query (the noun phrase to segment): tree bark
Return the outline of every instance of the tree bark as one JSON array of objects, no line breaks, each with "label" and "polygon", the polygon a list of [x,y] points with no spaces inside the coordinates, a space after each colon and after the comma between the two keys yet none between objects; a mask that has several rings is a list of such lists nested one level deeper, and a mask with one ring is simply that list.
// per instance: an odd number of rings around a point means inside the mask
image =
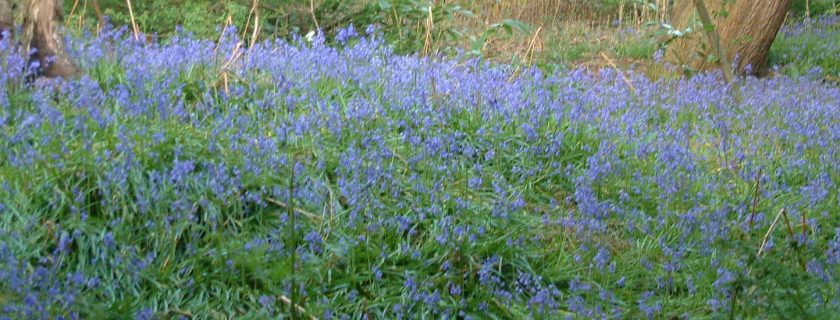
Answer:
[{"label": "tree bark", "polygon": [[33,56],[40,62],[42,75],[46,77],[57,77],[70,78],[78,76],[81,72],[77,65],[71,60],[66,51],[63,35],[61,33],[63,27],[62,20],[62,9],[61,0],[30,0],[25,5],[23,34],[22,39],[23,47],[27,52],[32,48],[37,49]]},{"label": "tree bark", "polygon": [[5,33],[7,32],[11,36],[14,29],[14,19],[12,13],[12,8],[11,3],[7,0],[0,0],[0,39],[3,39]]},{"label": "tree bark", "polygon": [[[792,0],[706,0],[705,3],[712,15],[715,30],[719,35],[728,59],[737,63],[735,70],[740,73],[761,74],[766,71],[766,64],[769,50],[792,4]],[[702,35],[703,27],[699,20],[692,0],[675,0],[671,15],[671,22],[674,27],[682,30],[690,26],[697,32],[674,41],[669,48],[668,61],[697,70],[707,70],[716,66],[717,62],[706,57],[718,55],[713,51],[713,45],[708,43]]]}]

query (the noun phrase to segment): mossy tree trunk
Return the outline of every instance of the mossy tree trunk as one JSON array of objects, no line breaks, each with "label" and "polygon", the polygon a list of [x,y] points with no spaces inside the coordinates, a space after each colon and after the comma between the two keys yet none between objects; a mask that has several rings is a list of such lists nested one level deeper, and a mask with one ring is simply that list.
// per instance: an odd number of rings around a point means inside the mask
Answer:
[{"label": "mossy tree trunk", "polygon": [[0,39],[2,39],[5,32],[9,32],[10,36],[13,31],[14,25],[14,18],[12,12],[12,8],[11,4],[9,0],[0,0]]},{"label": "mossy tree trunk", "polygon": [[[31,58],[38,61],[41,67],[40,74],[47,77],[61,77],[68,78],[77,76],[81,73],[79,68],[70,58],[67,53],[62,32],[63,27],[62,20],[62,0],[27,0],[21,6],[23,10],[23,31],[20,39],[24,52],[29,52],[31,48],[35,51]],[[12,13],[12,6],[10,0],[0,0],[0,31],[12,32],[14,28],[14,17]]]},{"label": "mossy tree trunk", "polygon": [[80,70],[67,54],[62,31],[63,27],[62,18],[62,0],[29,0],[24,9],[24,19],[22,41],[25,49],[34,48],[38,51],[34,54],[42,66],[42,74],[47,77],[74,77],[80,74]]},{"label": "mossy tree trunk", "polygon": [[[792,4],[793,0],[704,0],[714,20],[714,29],[720,35],[721,43],[730,61],[737,62],[735,70],[740,73],[762,74],[766,69],[768,52]],[[710,59],[716,55],[712,46],[702,34],[704,27],[698,17],[693,0],[675,0],[671,15],[672,26],[681,30],[691,26],[695,32],[688,36],[677,39],[670,45],[668,58],[670,62],[697,70],[707,70],[717,66],[717,59]]]}]

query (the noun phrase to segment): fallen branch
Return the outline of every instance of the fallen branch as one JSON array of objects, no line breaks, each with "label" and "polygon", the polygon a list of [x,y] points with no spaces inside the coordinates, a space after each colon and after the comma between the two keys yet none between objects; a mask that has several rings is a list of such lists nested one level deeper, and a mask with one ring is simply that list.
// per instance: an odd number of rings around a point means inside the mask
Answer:
[{"label": "fallen branch", "polygon": [[[294,208],[294,211],[304,216],[305,216],[311,220],[319,222],[323,220],[323,217],[317,215],[299,208]],[[271,198],[266,198],[266,202],[268,202],[277,206],[284,209],[289,207],[288,206],[287,204],[281,201]]]}]

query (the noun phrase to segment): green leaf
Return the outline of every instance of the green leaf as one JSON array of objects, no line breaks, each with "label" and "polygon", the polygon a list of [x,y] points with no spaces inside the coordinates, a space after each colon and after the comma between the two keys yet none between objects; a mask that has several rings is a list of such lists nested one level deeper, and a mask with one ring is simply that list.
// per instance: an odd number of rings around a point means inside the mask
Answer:
[{"label": "green leaf", "polygon": [[513,19],[505,19],[501,22],[505,25],[512,27],[512,28],[525,33],[529,32],[531,28],[529,25],[521,21]]}]

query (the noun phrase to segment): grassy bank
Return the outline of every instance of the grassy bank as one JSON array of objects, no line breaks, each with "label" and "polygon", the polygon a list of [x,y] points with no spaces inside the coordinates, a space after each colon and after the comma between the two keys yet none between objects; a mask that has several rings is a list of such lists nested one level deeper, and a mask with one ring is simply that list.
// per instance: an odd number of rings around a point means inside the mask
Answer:
[{"label": "grassy bank", "polygon": [[229,34],[219,42],[177,37],[167,44],[139,44],[117,31],[72,42],[72,52],[89,76],[70,82],[26,84],[22,57],[3,50],[0,108],[0,301],[5,317],[20,318],[267,318],[296,311],[320,318],[560,318],[564,317],[691,318],[774,316],[783,317],[829,316],[838,309],[840,226],[837,182],[840,177],[840,89],[810,78],[745,79],[727,88],[715,74],[701,74],[687,80],[654,81],[637,74],[604,69],[598,73],[521,69],[462,58],[435,60],[393,54],[376,36],[352,36],[334,49],[316,37],[314,42],[266,42],[246,50]]}]

